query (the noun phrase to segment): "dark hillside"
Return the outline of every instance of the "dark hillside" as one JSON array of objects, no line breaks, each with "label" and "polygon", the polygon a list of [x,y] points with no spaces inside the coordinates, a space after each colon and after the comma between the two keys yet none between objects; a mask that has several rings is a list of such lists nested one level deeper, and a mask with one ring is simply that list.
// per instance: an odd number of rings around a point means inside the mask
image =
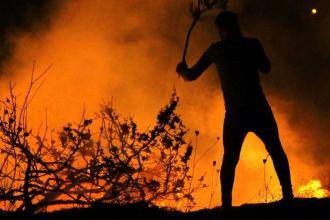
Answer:
[{"label": "dark hillside", "polygon": [[84,209],[74,209],[58,211],[50,213],[41,213],[28,217],[20,213],[0,212],[0,220],[8,220],[31,219],[36,220],[66,220],[64,219],[72,220],[91,219],[95,220],[116,219],[132,219],[155,220],[215,220],[228,219],[279,220],[303,220],[307,219],[318,220],[330,220],[330,198],[326,199],[296,199],[290,204],[282,204],[277,202],[266,204],[248,204],[233,208],[233,210],[229,213],[225,213],[218,208],[210,209],[211,210],[206,209],[188,213],[183,213],[175,211],[167,211],[154,207],[150,208],[145,204],[141,203],[132,205],[121,206],[111,205],[100,205],[92,208]]}]

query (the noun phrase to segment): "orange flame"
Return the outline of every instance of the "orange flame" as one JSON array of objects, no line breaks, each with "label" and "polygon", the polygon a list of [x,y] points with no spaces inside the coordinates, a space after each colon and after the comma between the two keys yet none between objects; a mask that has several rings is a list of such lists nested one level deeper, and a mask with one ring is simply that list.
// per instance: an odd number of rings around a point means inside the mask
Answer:
[{"label": "orange flame", "polygon": [[298,190],[298,197],[305,198],[310,198],[314,197],[319,198],[324,198],[328,196],[329,195],[329,191],[325,189],[322,188],[322,185],[320,180],[310,180],[307,184],[300,186]]}]

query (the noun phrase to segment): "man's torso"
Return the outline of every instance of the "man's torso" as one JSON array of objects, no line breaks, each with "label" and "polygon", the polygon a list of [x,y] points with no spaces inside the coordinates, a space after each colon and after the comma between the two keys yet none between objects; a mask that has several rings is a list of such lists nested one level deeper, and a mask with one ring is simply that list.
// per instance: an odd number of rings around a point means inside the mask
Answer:
[{"label": "man's torso", "polygon": [[245,38],[241,38],[217,42],[211,45],[207,52],[209,54],[210,58],[217,68],[221,82],[223,92],[227,111],[233,109],[241,108],[248,109],[263,106],[269,106],[264,95],[260,84],[258,66],[258,50],[257,46],[258,42],[256,39]]}]

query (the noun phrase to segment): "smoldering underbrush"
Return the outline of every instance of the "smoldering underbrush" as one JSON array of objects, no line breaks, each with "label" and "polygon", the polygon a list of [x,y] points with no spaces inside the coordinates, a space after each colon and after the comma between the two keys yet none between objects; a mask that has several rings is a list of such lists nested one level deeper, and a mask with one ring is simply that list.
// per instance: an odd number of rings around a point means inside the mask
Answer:
[{"label": "smoldering underbrush", "polygon": [[92,118],[87,118],[83,112],[80,122],[66,124],[60,131],[49,128],[45,120],[43,129],[36,129],[29,126],[28,111],[34,96],[42,84],[46,71],[35,78],[32,74],[28,90],[23,98],[19,99],[15,94],[15,87],[11,84],[9,90],[9,96],[0,102],[0,193],[1,207],[5,210],[34,212],[45,211],[49,206],[64,207],[89,207],[98,203],[127,204],[139,202],[145,202],[156,205],[164,202],[175,207],[185,201],[189,204],[194,205],[193,193],[204,185],[202,177],[193,185],[188,163],[193,150],[191,143],[186,140],[187,129],[176,111],[178,106],[179,98],[174,92],[169,103],[159,111],[155,125],[145,131],[140,131],[133,117],[123,117],[115,111],[111,103],[104,104],[100,111]]}]

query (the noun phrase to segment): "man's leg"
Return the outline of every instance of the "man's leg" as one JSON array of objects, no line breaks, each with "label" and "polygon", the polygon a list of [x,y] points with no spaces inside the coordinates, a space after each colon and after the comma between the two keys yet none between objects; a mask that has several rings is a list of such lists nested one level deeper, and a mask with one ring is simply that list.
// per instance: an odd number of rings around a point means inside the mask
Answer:
[{"label": "man's leg", "polygon": [[287,157],[284,151],[280,141],[277,125],[271,110],[268,111],[259,118],[260,122],[254,130],[255,134],[264,142],[265,146],[273,161],[274,166],[279,179],[280,183],[282,187],[283,199],[288,200],[292,199],[293,195],[291,181],[289,165]]},{"label": "man's leg", "polygon": [[230,208],[232,205],[232,192],[235,174],[235,169],[239,159],[242,144],[247,132],[245,130],[238,120],[226,113],[225,121],[224,122],[223,137],[224,153],[223,158],[220,175],[221,184],[222,200],[222,206],[225,208]]}]

